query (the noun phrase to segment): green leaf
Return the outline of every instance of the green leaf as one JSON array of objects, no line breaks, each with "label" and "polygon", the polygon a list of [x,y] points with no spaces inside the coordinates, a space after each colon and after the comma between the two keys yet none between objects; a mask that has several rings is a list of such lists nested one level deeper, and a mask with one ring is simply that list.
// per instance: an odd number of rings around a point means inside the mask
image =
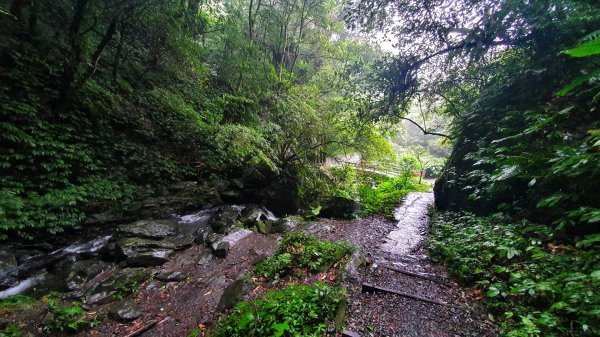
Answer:
[{"label": "green leaf", "polygon": [[575,48],[563,51],[564,53],[573,57],[585,57],[600,54],[600,39],[596,38],[596,39],[586,42],[582,44]]},{"label": "green leaf", "polygon": [[566,95],[581,85],[587,82],[591,79],[599,75],[600,75],[600,68],[596,69],[591,72],[587,74],[582,75],[578,77],[570,83],[565,86],[555,93],[556,96],[562,97]]},{"label": "green leaf", "polygon": [[495,287],[490,287],[486,294],[486,296],[491,298],[496,296],[500,294],[500,290]]}]

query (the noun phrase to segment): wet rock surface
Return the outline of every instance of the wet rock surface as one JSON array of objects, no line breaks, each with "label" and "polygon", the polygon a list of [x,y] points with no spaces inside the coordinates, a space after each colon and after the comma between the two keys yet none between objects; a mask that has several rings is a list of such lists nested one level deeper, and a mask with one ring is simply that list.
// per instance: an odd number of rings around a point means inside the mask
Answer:
[{"label": "wet rock surface", "polygon": [[120,226],[118,231],[120,235],[151,239],[161,239],[176,235],[177,233],[176,223],[172,221],[160,220],[141,220],[134,223]]},{"label": "wet rock surface", "polygon": [[0,246],[0,290],[8,287],[13,285],[17,281],[18,269],[17,260],[15,255],[8,247],[4,246]]},{"label": "wet rock surface", "polygon": [[[128,299],[144,310],[144,315],[128,324],[123,324],[116,321],[106,321],[102,326],[95,329],[92,334],[99,336],[125,336],[142,326],[152,322],[160,322],[149,330],[140,335],[144,337],[180,337],[186,335],[201,324],[211,325],[216,322],[219,303],[225,308],[236,302],[243,285],[240,276],[253,268],[257,254],[266,256],[274,254],[277,244],[277,237],[250,232],[236,241],[230,248],[229,252],[225,258],[215,258],[211,252],[211,248],[205,245],[197,245],[183,251],[177,252],[175,256],[161,267],[166,274],[175,270],[188,276],[181,282],[158,283],[154,281],[140,284],[140,291]],[[90,333],[83,333],[79,336],[86,336]]]},{"label": "wet rock surface", "polygon": [[331,197],[333,198],[326,199],[322,201],[322,207],[320,211],[319,216],[325,218],[350,219],[356,218],[358,213],[361,209],[361,206],[354,200],[342,197]]},{"label": "wet rock surface", "polygon": [[109,316],[113,319],[125,322],[132,321],[142,316],[143,314],[142,310],[134,303],[126,300],[127,301],[122,301],[118,302],[111,306],[109,312]]},{"label": "wet rock surface", "polygon": [[113,302],[119,297],[129,291],[137,288],[137,286],[150,277],[150,273],[147,269],[141,268],[125,268],[116,271],[92,285],[92,287],[86,292],[85,303],[88,304],[104,304]]}]

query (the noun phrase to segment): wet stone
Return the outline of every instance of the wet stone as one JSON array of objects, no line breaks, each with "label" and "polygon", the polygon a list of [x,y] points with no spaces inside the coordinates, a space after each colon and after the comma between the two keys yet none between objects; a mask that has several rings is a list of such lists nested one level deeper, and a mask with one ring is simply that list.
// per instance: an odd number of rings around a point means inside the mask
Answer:
[{"label": "wet stone", "polygon": [[160,220],[141,220],[131,224],[119,226],[119,232],[121,235],[152,239],[161,239],[167,237],[177,235],[177,225],[175,222]]},{"label": "wet stone", "polygon": [[225,241],[224,241],[212,246],[213,247],[213,253],[216,257],[221,258],[225,258],[227,255],[230,249],[230,243]]},{"label": "wet stone", "polygon": [[125,268],[117,271],[96,283],[87,291],[85,302],[87,304],[104,304],[109,303],[115,300],[115,295],[120,295],[121,293],[138,285],[150,277],[150,272],[144,268]]},{"label": "wet stone", "polygon": [[18,269],[17,260],[15,256],[8,247],[4,246],[0,246],[0,288],[8,287],[12,285],[16,282],[18,273]]},{"label": "wet stone", "polygon": [[115,320],[122,321],[126,322],[135,320],[143,315],[142,311],[137,305],[130,301],[122,301],[116,303],[112,305],[109,311],[109,316]]},{"label": "wet stone", "polygon": [[66,286],[68,290],[73,291],[78,291],[82,289],[85,283],[93,278],[109,267],[109,264],[105,262],[96,260],[86,260],[82,261],[77,261],[72,264],[69,270],[67,270]]},{"label": "wet stone", "polygon": [[179,271],[172,271],[168,272],[161,272],[154,277],[158,280],[165,282],[179,282],[183,281],[187,278],[187,274],[183,272]]},{"label": "wet stone", "polygon": [[238,279],[228,285],[225,289],[218,303],[216,311],[221,312],[226,309],[232,307],[241,299],[244,288],[245,283],[243,279]]},{"label": "wet stone", "polygon": [[135,238],[128,238],[117,241],[116,245],[117,255],[123,258],[128,266],[138,266],[143,267],[160,265],[164,263],[174,254],[174,250],[176,247],[173,243],[166,241],[151,240]]}]

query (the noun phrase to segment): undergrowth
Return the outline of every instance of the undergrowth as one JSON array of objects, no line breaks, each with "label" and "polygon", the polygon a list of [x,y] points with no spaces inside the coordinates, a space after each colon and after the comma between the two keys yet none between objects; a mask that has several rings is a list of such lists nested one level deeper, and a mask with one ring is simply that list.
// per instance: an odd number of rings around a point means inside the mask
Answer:
[{"label": "undergrowth", "polygon": [[512,337],[539,336],[597,336],[600,331],[599,315],[600,311],[600,259],[598,252],[600,240],[598,235],[588,236],[572,243],[560,242],[550,228],[525,221],[512,222],[501,214],[485,217],[477,217],[469,214],[447,213],[435,213],[432,218],[431,233],[427,246],[433,258],[446,264],[451,274],[464,283],[476,283],[486,291],[484,302],[494,315],[504,335]]},{"label": "undergrowth", "polygon": [[343,290],[321,283],[316,283],[310,286],[288,286],[280,290],[269,292],[257,299],[238,303],[228,316],[221,319],[213,335],[215,337],[258,336],[293,336],[297,337],[320,336],[326,332],[328,322],[333,321],[337,310],[344,297]]},{"label": "undergrowth", "polygon": [[401,199],[409,193],[416,191],[428,191],[430,186],[420,181],[416,178],[408,175],[391,178],[383,176],[370,175],[364,178],[362,182],[358,185],[358,190],[360,197],[360,202],[363,207],[361,214],[363,216],[375,214],[382,214],[387,216],[391,216],[394,208],[399,204]]},{"label": "undergrowth", "polygon": [[255,268],[255,274],[261,276],[273,279],[278,279],[283,276],[291,274],[301,275],[306,272],[315,272],[326,271],[334,264],[342,259],[346,256],[354,252],[355,248],[347,243],[342,241],[338,242],[323,241],[300,232],[292,232],[285,236],[274,255],[258,264]]}]

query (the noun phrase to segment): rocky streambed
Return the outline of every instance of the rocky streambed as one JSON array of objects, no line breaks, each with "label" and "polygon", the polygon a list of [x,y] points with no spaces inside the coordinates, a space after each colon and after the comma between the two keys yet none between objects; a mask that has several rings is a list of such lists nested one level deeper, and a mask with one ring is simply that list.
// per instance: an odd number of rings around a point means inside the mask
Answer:
[{"label": "rocky streambed", "polygon": [[[131,292],[163,290],[174,284],[181,283],[193,276],[192,269],[210,271],[214,277],[205,281],[218,288],[228,284],[223,279],[232,268],[218,268],[214,265],[225,260],[232,251],[237,252],[236,246],[242,242],[250,242],[256,258],[264,255],[262,246],[267,250],[275,245],[275,239],[265,239],[267,234],[285,232],[294,228],[300,222],[293,217],[279,219],[264,207],[252,204],[222,204],[220,200],[208,197],[197,190],[195,183],[182,183],[173,187],[170,195],[143,201],[134,215],[101,213],[93,215],[88,221],[90,226],[43,241],[8,244],[0,247],[0,299],[14,295],[23,294],[38,297],[54,292],[59,292],[61,301],[80,301],[83,307],[91,311],[106,313],[117,321],[132,321],[144,316],[149,309],[129,300],[124,300]],[[0,329],[8,323],[17,323],[29,334],[41,333],[41,326],[48,320],[47,309],[36,306],[30,310],[0,310]],[[208,200],[217,200],[220,205],[206,206]],[[131,221],[131,217],[149,216],[144,220]],[[197,209],[179,216],[175,212]]]},{"label": "rocky streambed", "polygon": [[[471,289],[460,287],[447,276],[444,268],[429,261],[423,245],[428,229],[427,208],[433,201],[432,193],[410,193],[396,210],[394,220],[378,216],[352,220],[323,219],[317,222],[306,222],[300,217],[277,218],[263,206],[248,204],[236,204],[209,206],[185,213],[161,218],[133,221],[111,226],[99,232],[86,233],[85,237],[60,247],[47,243],[5,247],[0,250],[0,279],[6,287],[0,293],[1,297],[23,292],[37,296],[56,290],[61,291],[60,299],[66,302],[77,299],[87,311],[111,319],[78,334],[82,336],[185,336],[195,330],[194,336],[205,336],[217,322],[220,313],[240,300],[256,297],[271,288],[275,289],[288,283],[309,283],[325,279],[347,288],[348,300],[343,326],[349,331],[336,330],[332,334],[341,336],[496,336],[495,326],[487,321]],[[271,284],[255,282],[247,277],[253,266],[275,252],[281,234],[295,229],[300,230],[322,239],[347,241],[360,249],[339,270]],[[0,311],[0,326],[16,321],[29,336],[47,336],[42,326],[54,318],[46,303],[22,310]],[[357,209],[355,204],[333,199],[326,207],[327,211],[346,217]]]}]

